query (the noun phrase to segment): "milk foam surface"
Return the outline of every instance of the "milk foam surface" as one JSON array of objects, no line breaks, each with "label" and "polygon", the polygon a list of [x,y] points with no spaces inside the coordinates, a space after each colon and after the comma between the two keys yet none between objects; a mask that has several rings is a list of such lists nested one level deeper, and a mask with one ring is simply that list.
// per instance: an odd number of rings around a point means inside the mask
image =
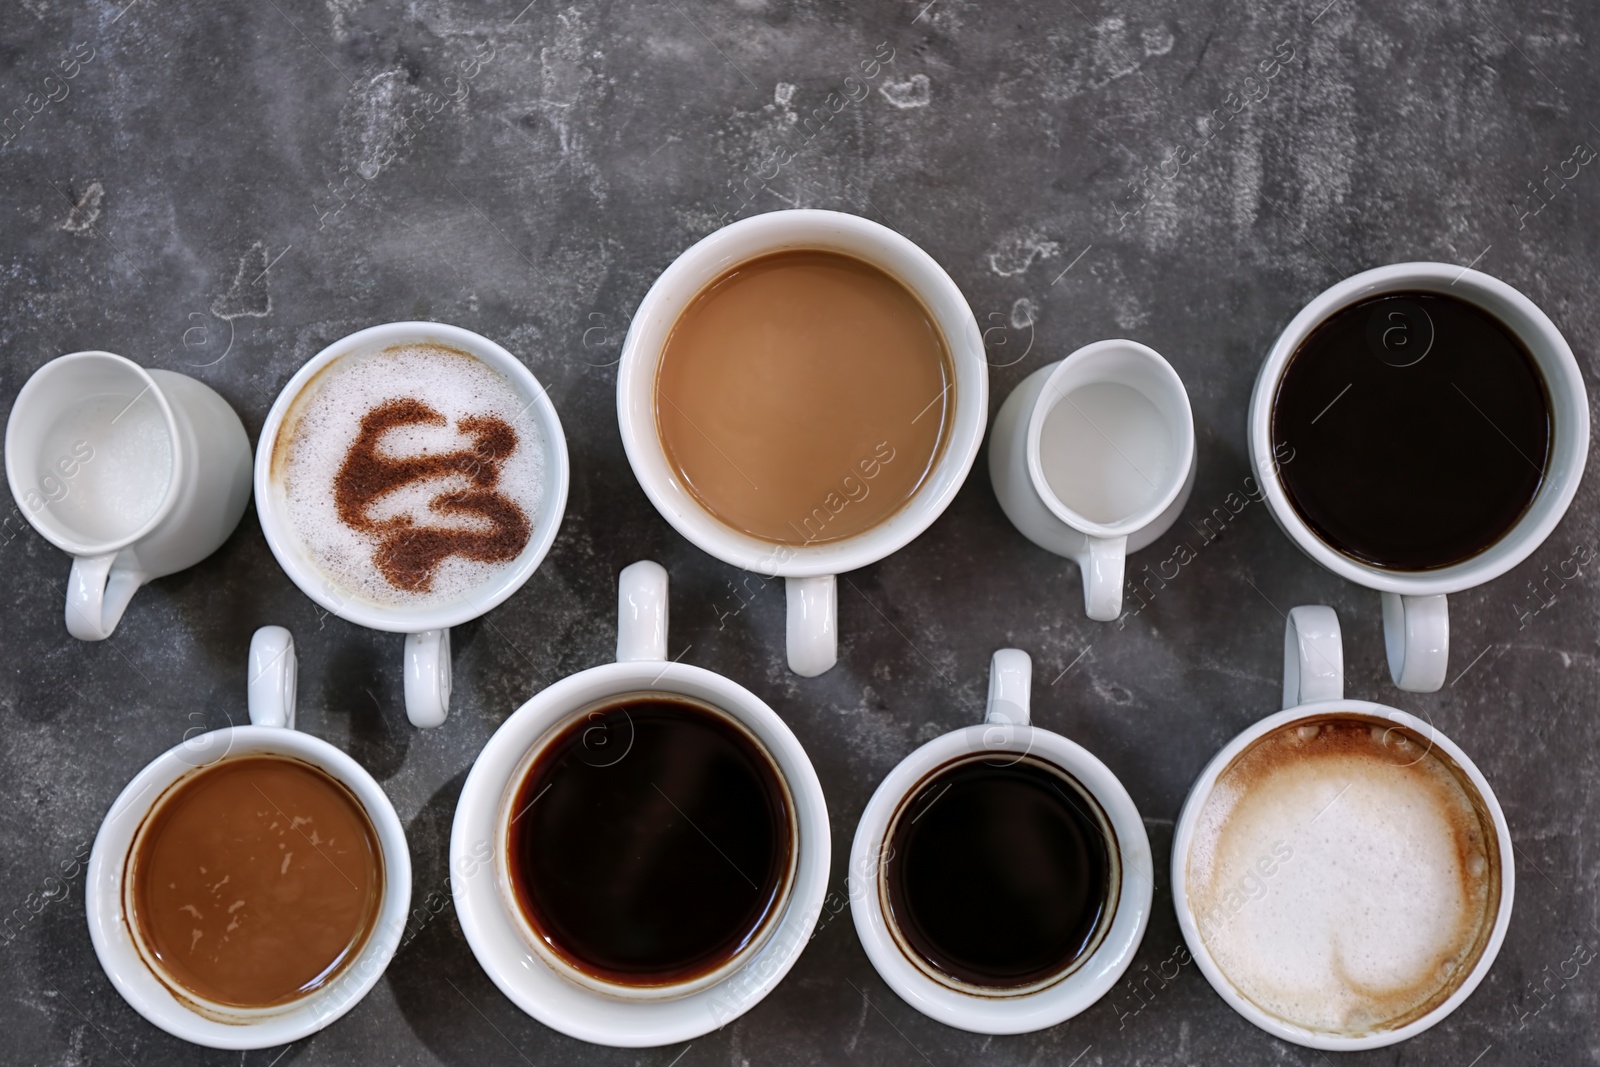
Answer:
[{"label": "milk foam surface", "polygon": [[[373,562],[381,538],[343,523],[336,507],[335,480],[361,430],[362,418],[390,400],[418,399],[445,417],[443,425],[413,424],[394,427],[382,436],[379,454],[398,458],[472,450],[475,439],[459,427],[460,420],[482,415],[500,419],[513,427],[518,439],[515,450],[501,462],[495,490],[522,509],[530,524],[537,526],[545,489],[546,443],[524,397],[498,372],[469,353],[434,345],[410,345],[342,356],[314,378],[296,399],[280,431],[273,458],[273,480],[282,488],[289,524],[305,552],[329,582],[332,591],[390,607],[425,608],[459,602],[493,581],[516,562],[483,563],[452,555],[439,565],[427,592],[406,592],[388,581]],[[377,522],[407,516],[417,528],[488,531],[489,524],[477,516],[444,513],[432,505],[443,495],[471,490],[473,481],[464,473],[452,473],[401,484],[372,503],[367,514]]]},{"label": "milk foam surface", "polygon": [[1198,819],[1187,867],[1190,904],[1208,951],[1239,993],[1270,1013],[1311,1030],[1353,1034],[1392,1029],[1428,1011],[1458,986],[1480,956],[1498,899],[1497,859],[1491,859],[1492,835],[1449,766],[1422,739],[1361,720],[1337,720],[1314,726],[1292,726],[1265,737],[1224,772]]}]

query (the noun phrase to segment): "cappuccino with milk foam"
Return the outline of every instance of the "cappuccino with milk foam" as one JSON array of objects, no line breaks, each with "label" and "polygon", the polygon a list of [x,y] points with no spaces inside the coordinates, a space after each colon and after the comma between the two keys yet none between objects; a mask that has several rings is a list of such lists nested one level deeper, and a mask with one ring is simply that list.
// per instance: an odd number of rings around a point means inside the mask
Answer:
[{"label": "cappuccino with milk foam", "polygon": [[1311,1031],[1356,1035],[1396,1029],[1430,1012],[1459,988],[1485,951],[1499,908],[1501,859],[1494,824],[1478,792],[1458,766],[1426,738],[1383,720],[1347,715],[1299,721],[1266,735],[1246,750],[1221,774],[1198,819],[1187,868],[1190,906],[1206,948],[1236,992],[1266,1012]]},{"label": "cappuccino with milk foam", "polygon": [[273,449],[272,480],[283,494],[290,525],[303,551],[334,589],[387,607],[428,608],[465,600],[512,565],[529,541],[544,500],[546,447],[537,425],[526,413],[529,403],[505,377],[470,353],[438,344],[412,344],[344,355],[323,369],[295,398]]}]

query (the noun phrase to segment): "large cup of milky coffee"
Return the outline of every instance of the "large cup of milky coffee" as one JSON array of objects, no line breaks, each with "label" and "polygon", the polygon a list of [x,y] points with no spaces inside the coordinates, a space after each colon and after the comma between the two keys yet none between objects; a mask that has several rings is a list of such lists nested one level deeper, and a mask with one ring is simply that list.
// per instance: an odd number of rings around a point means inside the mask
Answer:
[{"label": "large cup of milky coffee", "polygon": [[1170,877],[1180,927],[1198,966],[1223,999],[1244,1017],[1279,1038],[1316,1049],[1351,1051],[1391,1045],[1420,1033],[1446,1017],[1473,992],[1493,964],[1511,918],[1514,884],[1512,844],[1503,811],[1484,776],[1460,748],[1427,722],[1388,706],[1343,698],[1343,656],[1337,615],[1325,605],[1293,608],[1285,635],[1284,710],[1245,730],[1211,760],[1190,791],[1175,829]]},{"label": "large cup of milky coffee", "polygon": [[338,748],[295,727],[296,653],[288,630],[271,625],[256,632],[249,653],[248,724],[197,734],[152,760],[122,791],[101,824],[90,855],[86,896],[87,923],[98,959],[119,994],[150,1023],[184,1040],[219,1049],[250,1050],[290,1044],[324,1028],[353,1008],[377,982],[399,945],[411,897],[410,859],[404,832],[394,808],[370,773]]},{"label": "large cup of milky coffee", "polygon": [[924,250],[894,231],[858,216],[822,210],[786,210],[745,218],[706,237],[679,256],[657,279],[634,315],[619,364],[618,415],[623,443],[638,481],[661,514],[692,543],[725,562],[787,582],[787,663],[802,676],[820,675],[836,662],[836,575],[874,563],[911,541],[940,515],[962,485],[983,438],[987,409],[987,367],[977,323],[954,281]]},{"label": "large cup of milky coffee", "polygon": [[454,326],[423,321],[374,326],[336,341],[300,368],[283,389],[263,425],[255,460],[255,500],[262,529],[279,564],[302,591],[327,611],[355,624],[403,634],[405,700],[408,717],[418,727],[440,726],[447,715],[451,681],[449,629],[482,615],[512,595],[531,576],[555,538],[565,507],[569,474],[564,434],[546,390],[516,357],[489,339]]}]

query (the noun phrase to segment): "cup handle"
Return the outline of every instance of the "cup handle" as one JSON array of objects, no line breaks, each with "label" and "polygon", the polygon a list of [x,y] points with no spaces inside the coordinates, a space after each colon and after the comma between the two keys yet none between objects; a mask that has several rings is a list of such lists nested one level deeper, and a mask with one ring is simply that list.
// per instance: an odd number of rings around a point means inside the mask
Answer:
[{"label": "cup handle", "polygon": [[74,557],[68,583],[65,612],[66,626],[70,635],[83,641],[96,641],[108,638],[120,620],[137,589],[148,579],[131,547],[118,552],[89,557],[81,556]]},{"label": "cup handle", "polygon": [[1030,725],[1031,657],[1019,648],[998,649],[992,656],[985,720],[987,724],[1022,726]]},{"label": "cup handle", "polygon": [[404,692],[406,713],[412,724],[419,728],[434,728],[443,724],[448,715],[451,686],[451,648],[448,627],[407,635],[404,652]]},{"label": "cup handle", "polygon": [[1443,594],[1416,596],[1385,592],[1381,594],[1386,653],[1392,680],[1402,690],[1422,693],[1437,692],[1443,685],[1447,674],[1449,639],[1447,597]]},{"label": "cup handle", "polygon": [[1284,646],[1283,704],[1285,710],[1302,704],[1343,699],[1343,663],[1341,630],[1335,610],[1325,605],[1296,606],[1290,611],[1286,622]]},{"label": "cup handle", "polygon": [[618,631],[616,662],[664,662],[666,658],[669,611],[667,571],[658,563],[646,560],[635,562],[622,570],[618,584]]},{"label": "cup handle", "polygon": [[1121,613],[1126,551],[1126,537],[1105,538],[1087,537],[1087,548],[1078,558],[1082,579],[1086,613],[1090,619],[1098,621],[1114,621]]},{"label": "cup handle", "polygon": [[786,629],[787,660],[791,670],[802,677],[815,677],[832,668],[837,660],[837,614],[836,575],[798,578],[786,577],[787,618]]},{"label": "cup handle", "polygon": [[251,639],[248,667],[248,712],[252,725],[294,729],[296,721],[297,659],[291,632],[280,626],[266,626],[257,630]]}]

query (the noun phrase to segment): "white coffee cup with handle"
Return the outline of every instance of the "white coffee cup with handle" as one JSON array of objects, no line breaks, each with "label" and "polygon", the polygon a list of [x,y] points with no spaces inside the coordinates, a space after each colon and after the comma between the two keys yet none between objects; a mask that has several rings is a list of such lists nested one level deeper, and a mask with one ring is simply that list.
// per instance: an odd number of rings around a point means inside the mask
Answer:
[{"label": "white coffee cup with handle", "polygon": [[[248,653],[248,725],[231,726],[194,735],[150,762],[126,786],[103,819],[90,855],[86,885],[87,920],[96,956],[116,991],[147,1021],[182,1040],[217,1049],[248,1050],[286,1045],[314,1034],[347,1013],[376,985],[399,946],[407,922],[412,883],[409,852],[403,827],[386,794],[369,772],[342,750],[296,727],[296,657],[290,632],[270,625],[255,632]],[[267,1007],[242,1007],[211,1002],[171,977],[134,927],[132,854],[151,815],[178,785],[226,760],[262,756],[278,757],[310,764],[349,790],[373,828],[381,858],[382,890],[370,927],[357,950],[329,981],[287,1002]]]},{"label": "white coffee cup with handle", "polygon": [[1152,544],[1176,522],[1192,491],[1196,468],[1193,418],[1186,391],[1175,370],[1155,351],[1134,341],[1117,339],[1095,342],[1033,372],[1012,391],[997,414],[991,436],[989,462],[992,485],[1003,510],[1019,532],[1043,549],[1075,561],[1081,571],[1086,614],[1093,620],[1110,622],[1121,614],[1126,555]]},{"label": "white coffee cup with handle", "polygon": [[239,417],[220,395],[196,379],[170,371],[144,368],[126,358],[102,350],[63,355],[39,368],[19,391],[7,423],[5,445],[8,483],[20,509],[38,532],[73,557],[66,598],[66,626],[73,637],[91,641],[109,638],[140,585],[196,564],[219,548],[236,527],[250,498],[250,445]]},{"label": "white coffee cup with handle", "polygon": [[[967,302],[951,278],[928,253],[897,232],[865,218],[835,211],[805,209],[776,211],[742,219],[711,234],[682,253],[656,280],[636,311],[620,357],[617,392],[619,426],[628,459],[642,488],[664,518],[696,546],[727,563],[787,581],[787,662],[798,675],[816,676],[831,668],[837,660],[837,575],[873,564],[911,541],[936,520],[960,489],[981,444],[987,416],[987,368],[981,335]],[[891,517],[853,537],[828,543],[790,545],[764,541],[724,524],[702,507],[666,456],[656,422],[656,379],[664,346],[678,318],[704,287],[738,264],[784,250],[818,250],[842,253],[878,267],[909,289],[923,305],[943,337],[954,367],[953,403],[944,445],[918,491]]]},{"label": "white coffee cup with handle", "polygon": [[[562,426],[545,388],[517,358],[495,342],[459,327],[433,322],[399,322],[370,327],[333,342],[300,368],[281,391],[262,428],[255,466],[256,507],[263,531],[276,559],[294,583],[325,610],[355,624],[407,635],[402,656],[407,717],[417,727],[436,727],[446,720],[452,683],[449,628],[473,620],[505,601],[529,579],[552,545],[563,517],[569,481],[568,457]],[[398,346],[438,346],[471,356],[500,376],[522,404],[516,429],[530,429],[544,451],[542,498],[527,541],[519,553],[484,584],[445,603],[415,605],[379,603],[342,584],[316,563],[292,525],[282,469],[274,461],[287,418],[304,391],[340,358],[376,353]]]},{"label": "white coffee cup with handle", "polygon": [[[1290,539],[1307,555],[1331,572],[1381,593],[1386,652],[1392,679],[1401,690],[1432,693],[1442,687],[1448,674],[1449,640],[1447,596],[1496,579],[1526,559],[1553,531],[1574,498],[1584,470],[1590,438],[1588,400],[1582,375],[1570,347],[1549,317],[1519,291],[1487,274],[1446,264],[1419,262],[1383,266],[1347,278],[1318,295],[1293,318],[1274,343],[1258,374],[1248,413],[1249,447],[1271,514]],[[1547,388],[1551,422],[1550,449],[1539,489],[1519,520],[1493,544],[1463,562],[1426,571],[1411,572],[1379,568],[1349,556],[1318,537],[1291,504],[1279,470],[1293,458],[1274,459],[1272,424],[1275,396],[1290,358],[1311,333],[1338,311],[1384,293],[1420,292],[1457,297],[1482,307],[1511,330],[1529,351]]]}]

